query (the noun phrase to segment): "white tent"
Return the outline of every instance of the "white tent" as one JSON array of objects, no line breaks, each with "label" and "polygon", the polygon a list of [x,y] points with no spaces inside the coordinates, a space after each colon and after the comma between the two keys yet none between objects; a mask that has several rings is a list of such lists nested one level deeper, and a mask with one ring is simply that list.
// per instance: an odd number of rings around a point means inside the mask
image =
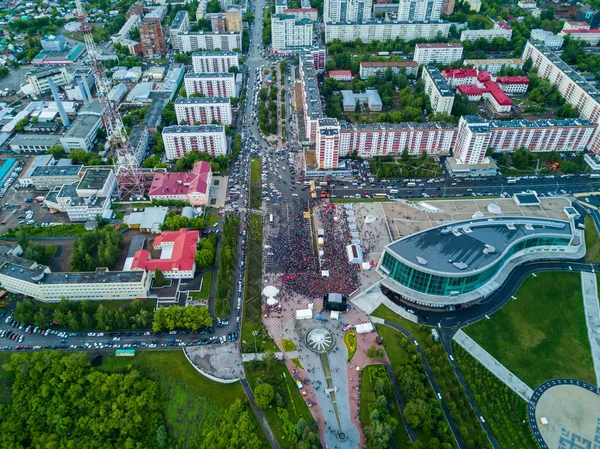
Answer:
[{"label": "white tent", "polygon": [[331,311],[330,315],[330,319],[333,320],[339,320],[339,311]]},{"label": "white tent", "polygon": [[313,315],[312,313],[312,309],[298,309],[300,310],[296,310],[296,318],[297,320],[308,319],[312,319]]},{"label": "white tent", "polygon": [[273,286],[267,286],[263,289],[262,293],[264,296],[269,297],[276,297],[280,290]]},{"label": "white tent", "polygon": [[364,324],[359,324],[355,326],[355,329],[358,334],[373,332],[374,330],[372,323],[362,323]]},{"label": "white tent", "polygon": [[363,262],[361,265],[362,270],[365,270],[366,271],[371,269],[371,265],[367,262]]},{"label": "white tent", "polygon": [[266,303],[271,306],[277,304],[278,301],[273,297],[268,297]]}]

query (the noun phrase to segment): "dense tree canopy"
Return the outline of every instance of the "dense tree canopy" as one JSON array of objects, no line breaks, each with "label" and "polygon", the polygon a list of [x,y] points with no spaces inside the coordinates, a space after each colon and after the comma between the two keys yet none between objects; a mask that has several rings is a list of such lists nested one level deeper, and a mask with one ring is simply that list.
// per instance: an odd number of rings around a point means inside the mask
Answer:
[{"label": "dense tree canopy", "polygon": [[122,242],[122,236],[118,230],[111,226],[103,226],[105,227],[83,234],[74,244],[71,265],[73,271],[93,271],[97,267],[103,267],[112,268],[115,266]]},{"label": "dense tree canopy", "polygon": [[206,328],[212,326],[212,319],[209,313],[208,308],[191,306],[183,307],[175,305],[166,308],[161,306],[154,314],[154,321],[152,326],[154,331],[181,329],[185,329],[198,330],[202,328]]}]

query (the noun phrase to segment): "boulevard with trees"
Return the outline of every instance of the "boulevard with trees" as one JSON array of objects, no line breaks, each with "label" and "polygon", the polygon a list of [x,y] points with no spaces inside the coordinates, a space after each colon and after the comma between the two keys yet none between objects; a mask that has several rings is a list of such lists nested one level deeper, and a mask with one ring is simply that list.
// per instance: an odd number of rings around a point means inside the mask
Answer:
[{"label": "boulevard with trees", "polygon": [[216,294],[214,305],[215,314],[220,317],[224,317],[229,316],[231,309],[231,304],[233,299],[234,279],[236,264],[237,243],[239,234],[240,220],[238,216],[226,216],[223,222],[222,231],[222,238],[221,249],[219,255]]}]

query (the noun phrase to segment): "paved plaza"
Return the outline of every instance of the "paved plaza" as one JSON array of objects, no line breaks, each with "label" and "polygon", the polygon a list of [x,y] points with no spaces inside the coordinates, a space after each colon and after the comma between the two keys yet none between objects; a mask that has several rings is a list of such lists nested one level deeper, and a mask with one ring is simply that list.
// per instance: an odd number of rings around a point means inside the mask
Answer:
[{"label": "paved plaza", "polygon": [[[535,415],[539,430],[548,448],[574,449],[589,448],[596,448],[600,439],[600,396],[577,385],[557,385],[546,390],[539,399],[535,411]],[[547,425],[542,424],[542,418],[547,419]]]},{"label": "paved plaza", "polygon": [[230,343],[198,346],[184,349],[192,363],[202,372],[219,379],[229,380],[243,378],[243,373],[242,358],[239,343]]}]

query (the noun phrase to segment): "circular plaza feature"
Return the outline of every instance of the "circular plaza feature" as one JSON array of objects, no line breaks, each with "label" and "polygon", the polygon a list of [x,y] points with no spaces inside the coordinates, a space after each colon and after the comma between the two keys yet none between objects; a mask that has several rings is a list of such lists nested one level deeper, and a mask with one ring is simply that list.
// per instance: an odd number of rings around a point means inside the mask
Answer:
[{"label": "circular plaza feature", "polygon": [[529,405],[529,420],[534,434],[542,449],[564,447],[593,447],[600,427],[600,396],[597,392],[596,387],[584,382],[573,379],[557,379],[551,381],[547,381],[536,389]]},{"label": "circular plaza feature", "polygon": [[327,352],[333,347],[335,339],[332,333],[326,329],[320,328],[314,328],[307,333],[306,338],[306,343],[310,349],[316,352]]}]

